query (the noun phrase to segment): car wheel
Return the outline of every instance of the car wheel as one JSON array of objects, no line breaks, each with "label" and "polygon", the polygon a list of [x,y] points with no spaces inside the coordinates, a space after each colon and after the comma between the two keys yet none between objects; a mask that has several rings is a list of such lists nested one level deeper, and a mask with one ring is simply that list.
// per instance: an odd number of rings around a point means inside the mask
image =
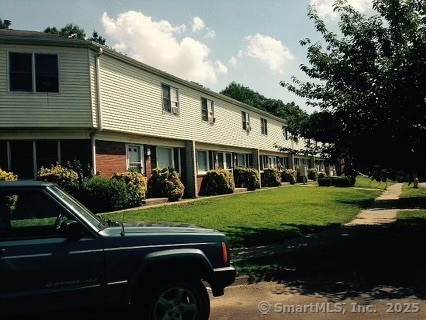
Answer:
[{"label": "car wheel", "polygon": [[162,281],[161,284],[153,286],[155,289],[149,291],[146,296],[149,295],[146,302],[146,313],[148,319],[157,320],[175,319],[186,320],[208,320],[210,312],[210,300],[206,288],[200,280],[178,279]]}]

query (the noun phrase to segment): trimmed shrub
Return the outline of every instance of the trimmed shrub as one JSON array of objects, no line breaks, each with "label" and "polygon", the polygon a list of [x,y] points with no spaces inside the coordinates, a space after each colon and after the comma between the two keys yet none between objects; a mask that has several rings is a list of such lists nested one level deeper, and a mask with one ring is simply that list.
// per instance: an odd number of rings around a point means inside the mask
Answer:
[{"label": "trimmed shrub", "polygon": [[239,187],[246,188],[251,191],[260,188],[260,175],[258,170],[252,168],[238,167],[233,170],[235,185],[235,186]]},{"label": "trimmed shrub", "polygon": [[294,184],[296,183],[296,171],[292,169],[285,169],[285,170],[281,172],[281,181],[284,182],[288,182],[293,185]]},{"label": "trimmed shrub", "polygon": [[311,169],[308,169],[308,179],[311,180],[316,181],[318,177],[317,169],[313,168],[309,168]]},{"label": "trimmed shrub", "polygon": [[339,177],[334,177],[330,180],[332,180],[332,185],[336,186],[337,187],[350,187],[351,185],[351,181],[349,177],[343,176],[337,176]]},{"label": "trimmed shrub", "polygon": [[148,195],[151,197],[167,197],[169,201],[176,201],[183,197],[184,191],[184,186],[180,179],[179,173],[173,168],[157,168],[152,171],[152,175],[148,182]]},{"label": "trimmed shrub", "polygon": [[330,180],[333,180],[329,177],[321,177],[323,178],[318,178],[318,185],[321,186],[330,186],[332,185],[332,181]]},{"label": "trimmed shrub", "polygon": [[327,177],[326,173],[324,172],[319,172],[318,174],[318,178],[323,178]]},{"label": "trimmed shrub", "polygon": [[92,167],[88,164],[84,165],[78,160],[74,160],[72,161],[68,161],[66,164],[66,168],[70,169],[76,172],[78,176],[78,180],[79,186],[82,186],[87,180],[92,178],[94,177],[94,173]]},{"label": "trimmed shrub", "polygon": [[11,172],[3,171],[0,167],[0,181],[16,181],[18,178],[18,176],[13,174],[13,172]]},{"label": "trimmed shrub", "polygon": [[231,172],[223,169],[217,170],[211,170],[207,172],[205,179],[204,187],[202,193],[205,195],[216,195],[233,193],[235,186],[234,178]]},{"label": "trimmed shrub", "polygon": [[74,195],[76,195],[79,188],[79,178],[77,173],[73,170],[62,166],[57,164],[49,168],[41,167],[37,174],[36,180],[41,181],[45,181],[55,183],[57,184],[66,191]]},{"label": "trimmed shrub", "polygon": [[124,180],[110,179],[100,176],[95,176],[87,181],[82,187],[80,194],[80,200],[91,210],[96,213],[114,211],[126,208],[128,200],[127,186]]},{"label": "trimmed shrub", "polygon": [[262,186],[267,187],[273,187],[280,186],[281,184],[281,174],[277,169],[273,168],[268,168],[270,169],[264,169],[262,176]]},{"label": "trimmed shrub", "polygon": [[126,207],[131,207],[140,206],[143,202],[146,197],[147,189],[147,178],[140,173],[139,172],[127,171],[128,172],[116,173],[110,178],[119,181],[123,181],[126,183],[128,198]]}]

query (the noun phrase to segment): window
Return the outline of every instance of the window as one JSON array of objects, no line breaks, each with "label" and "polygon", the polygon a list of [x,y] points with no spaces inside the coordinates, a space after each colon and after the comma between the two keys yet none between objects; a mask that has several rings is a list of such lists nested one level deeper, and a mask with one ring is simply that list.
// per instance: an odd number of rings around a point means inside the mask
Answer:
[{"label": "window", "polygon": [[0,192],[0,239],[12,240],[17,239],[28,239],[52,237],[59,237],[59,222],[66,219],[65,211],[62,208],[47,197],[47,195],[40,191],[31,190],[18,190],[16,191],[4,191]]},{"label": "window", "polygon": [[174,114],[178,114],[179,112],[178,91],[179,90],[168,85],[163,84],[162,86],[163,106],[163,111]]},{"label": "window", "polygon": [[267,119],[261,118],[261,133],[264,135],[268,135],[267,123]]},{"label": "window", "polygon": [[208,122],[213,123],[215,122],[214,113],[214,106],[213,101],[205,98],[201,98],[201,104],[202,120],[205,121],[210,121]]},{"label": "window", "polygon": [[138,145],[128,145],[127,148],[127,169],[136,171],[137,172],[144,173],[143,162],[143,152],[142,146]]},{"label": "window", "polygon": [[173,167],[174,169],[174,161],[173,150],[172,148],[168,148],[158,147],[156,152],[157,158],[157,167],[160,168],[164,168]]},{"label": "window", "polygon": [[252,154],[236,154],[236,159],[237,163],[236,165],[240,167],[253,167]]},{"label": "window", "polygon": [[208,171],[209,171],[209,165],[208,156],[208,152],[206,151],[197,151],[197,172],[200,173],[204,173]]},{"label": "window", "polygon": [[36,162],[38,170],[40,167],[49,168],[59,162],[59,151],[58,153],[59,148],[58,143],[59,145],[59,141],[36,141]]},{"label": "window", "polygon": [[232,170],[233,166],[232,159],[232,153],[220,152],[217,153],[218,159],[218,165],[219,169]]},{"label": "window", "polygon": [[58,67],[58,56],[53,54],[13,53],[9,53],[9,75],[10,91],[19,92],[59,92]]},{"label": "window", "polygon": [[248,112],[242,111],[242,128],[248,132],[251,130],[250,123],[250,116]]}]

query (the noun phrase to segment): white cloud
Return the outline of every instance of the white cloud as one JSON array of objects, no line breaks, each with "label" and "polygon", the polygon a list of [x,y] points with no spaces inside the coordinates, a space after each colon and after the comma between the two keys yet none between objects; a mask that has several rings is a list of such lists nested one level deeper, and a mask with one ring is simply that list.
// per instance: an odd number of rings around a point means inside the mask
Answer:
[{"label": "white cloud", "polygon": [[[185,25],[177,26],[173,26],[167,21],[154,21],[140,12],[130,11],[118,15],[116,19],[110,18],[107,13],[103,14],[102,21],[106,34],[115,42],[113,48],[124,53],[135,59],[185,79],[197,82],[216,83],[218,74],[226,73],[227,69],[220,61],[214,62],[209,59],[210,50],[206,45],[201,42],[189,37],[185,37],[180,41],[176,38],[187,30]],[[205,23],[198,24],[198,28]]]},{"label": "white cloud", "polygon": [[230,64],[236,65],[244,57],[249,57],[260,61],[268,65],[269,69],[275,72],[282,74],[284,71],[284,66],[286,62],[294,59],[294,58],[289,49],[282,44],[281,41],[275,39],[269,36],[262,35],[257,33],[257,34],[245,37],[243,41],[248,43],[244,50],[240,50],[237,55],[230,59]]},{"label": "white cloud", "polygon": [[194,17],[193,20],[192,30],[194,33],[204,31],[206,32],[204,36],[204,38],[208,39],[212,39],[215,38],[215,32],[211,29],[207,27],[206,26],[203,20],[199,17]]},{"label": "white cloud", "polygon": [[205,28],[206,28],[204,21],[200,18],[198,17],[194,17],[193,20],[193,24],[192,31],[195,32],[202,30]]},{"label": "white cloud", "polygon": [[[333,5],[336,0],[310,0],[310,5],[315,6],[320,17],[326,20],[334,20],[338,18],[338,14],[333,11]],[[358,11],[362,13],[366,12],[366,11],[372,7],[372,0],[348,0],[348,4]]]}]

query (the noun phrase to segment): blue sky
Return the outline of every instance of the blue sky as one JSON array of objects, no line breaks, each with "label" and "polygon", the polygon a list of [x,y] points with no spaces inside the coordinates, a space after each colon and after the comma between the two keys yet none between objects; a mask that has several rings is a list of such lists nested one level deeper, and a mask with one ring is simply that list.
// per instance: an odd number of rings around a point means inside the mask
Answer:
[{"label": "blue sky", "polygon": [[[315,30],[312,21],[307,18],[307,9],[309,5],[316,5],[318,11],[332,29],[336,27],[336,17],[331,8],[333,0],[213,0],[188,0],[184,1],[170,0],[128,0],[124,1],[102,0],[74,0],[68,1],[54,0],[0,0],[0,18],[12,20],[11,29],[42,31],[48,26],[60,28],[69,23],[77,24],[85,30],[89,38],[94,29],[107,40],[106,44],[129,56],[184,79],[197,82],[218,93],[232,81],[242,84],[270,98],[280,99],[287,103],[293,101],[309,113],[315,110],[306,106],[304,100],[290,93],[279,85],[280,80],[290,81],[291,76],[307,79],[298,67],[306,62],[306,47],[300,46],[299,40],[306,38],[316,41],[321,40]],[[368,13],[371,6],[371,0],[348,0],[360,12]]]}]

